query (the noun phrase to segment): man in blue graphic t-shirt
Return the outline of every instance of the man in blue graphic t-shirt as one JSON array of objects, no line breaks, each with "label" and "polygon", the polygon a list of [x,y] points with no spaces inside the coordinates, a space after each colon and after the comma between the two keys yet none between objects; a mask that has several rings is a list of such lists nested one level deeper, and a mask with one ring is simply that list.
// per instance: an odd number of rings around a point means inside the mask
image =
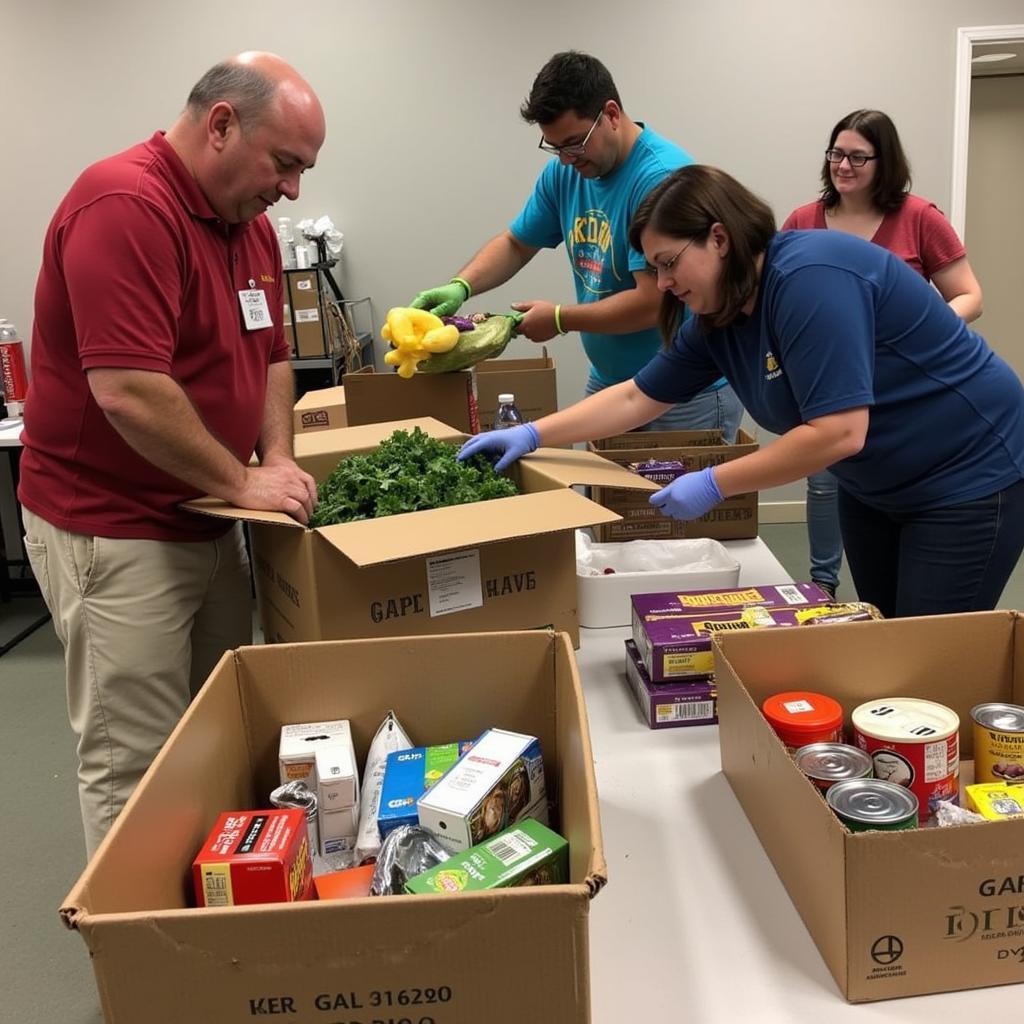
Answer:
[{"label": "man in blue graphic t-shirt", "polygon": [[[587,54],[571,51],[554,55],[540,71],[520,112],[524,120],[541,128],[540,149],[555,155],[542,171],[527,202],[509,228],[491,239],[449,283],[420,293],[410,304],[442,316],[453,315],[470,296],[492,289],[511,279],[539,250],[565,244],[575,282],[577,304],[568,306],[540,299],[512,304],[524,316],[518,331],[534,342],[546,342],[558,335],[578,330],[591,365],[586,394],[632,378],[658,351],[661,340],[657,325],[661,296],[640,252],[629,246],[628,231],[632,215],[649,191],[676,168],[693,162],[688,153],[625,114],[613,78],[601,62]],[[644,430],[719,428],[733,442],[743,410],[729,385],[721,379],[696,396],[647,425]]]}]

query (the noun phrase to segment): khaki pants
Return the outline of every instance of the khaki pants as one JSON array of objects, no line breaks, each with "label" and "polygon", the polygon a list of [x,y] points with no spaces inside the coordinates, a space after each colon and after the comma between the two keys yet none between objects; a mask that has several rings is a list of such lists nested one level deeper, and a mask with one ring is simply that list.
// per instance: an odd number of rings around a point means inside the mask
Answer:
[{"label": "khaki pants", "polygon": [[252,642],[252,605],[248,561],[239,524],[217,541],[188,543],[91,537],[62,531],[25,509],[26,551],[65,652],[69,721],[78,739],[79,792],[87,849],[90,858],[160,748],[224,651]]}]

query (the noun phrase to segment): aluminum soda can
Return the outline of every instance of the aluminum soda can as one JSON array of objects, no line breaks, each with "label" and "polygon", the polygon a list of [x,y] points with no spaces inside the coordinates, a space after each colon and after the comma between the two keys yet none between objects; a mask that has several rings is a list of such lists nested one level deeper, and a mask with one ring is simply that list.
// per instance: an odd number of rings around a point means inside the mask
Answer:
[{"label": "aluminum soda can", "polygon": [[972,708],[975,779],[975,783],[1008,782],[1024,782],[1024,707],[1012,704],[992,702],[980,704]]},{"label": "aluminum soda can", "polygon": [[794,757],[797,766],[824,794],[837,782],[853,779],[871,778],[873,770],[873,763],[870,755],[858,748],[847,744],[827,742],[809,744],[797,750]]},{"label": "aluminum soda can", "polygon": [[869,701],[856,707],[851,716],[854,743],[873,757],[875,778],[905,786],[917,796],[922,821],[934,816],[939,801],[959,802],[959,717],[952,709],[932,701],[905,697],[892,697]]},{"label": "aluminum soda can", "polygon": [[914,829],[918,824],[918,800],[912,791],[900,785],[876,779],[863,778],[836,782],[826,793],[825,798],[829,806],[848,829],[856,832],[874,830],[892,831]]},{"label": "aluminum soda can", "polygon": [[0,384],[2,384],[2,397],[5,404],[25,401],[28,383],[22,342],[16,338],[0,338]]}]

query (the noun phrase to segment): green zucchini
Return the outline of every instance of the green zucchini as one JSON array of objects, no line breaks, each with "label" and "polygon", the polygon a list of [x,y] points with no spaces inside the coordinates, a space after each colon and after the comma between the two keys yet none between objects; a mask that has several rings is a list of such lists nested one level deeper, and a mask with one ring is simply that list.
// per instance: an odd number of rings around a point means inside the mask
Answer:
[{"label": "green zucchini", "polygon": [[513,334],[521,315],[500,314],[490,316],[471,331],[461,332],[455,346],[447,352],[433,354],[430,358],[419,364],[418,372],[431,374],[463,370],[484,360],[497,357],[506,347]]}]

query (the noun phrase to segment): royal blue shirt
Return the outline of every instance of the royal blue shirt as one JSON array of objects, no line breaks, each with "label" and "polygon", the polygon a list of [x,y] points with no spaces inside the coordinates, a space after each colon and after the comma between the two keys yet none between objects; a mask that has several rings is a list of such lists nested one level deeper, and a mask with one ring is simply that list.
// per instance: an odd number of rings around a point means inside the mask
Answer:
[{"label": "royal blue shirt", "polygon": [[[578,304],[592,303],[635,287],[634,272],[646,268],[644,256],[628,244],[628,229],[634,213],[647,194],[676,168],[694,162],[687,152],[644,126],[625,161],[605,178],[587,179],[557,158],[550,160],[539,176],[532,194],[509,229],[516,238],[532,248],[555,248],[564,241],[574,277]],[[631,378],[656,354],[661,342],[657,328],[617,335],[580,332],[584,348],[598,380],[607,386]]]},{"label": "royal blue shirt", "polygon": [[859,407],[870,407],[870,418],[864,449],[830,467],[845,489],[869,505],[890,513],[956,505],[1000,491],[1024,477],[1024,390],[1016,373],[964,324],[929,283],[885,249],[841,232],[795,231],[777,234],[768,245],[754,309],[728,327],[702,334],[696,317],[683,325],[670,348],[657,355],[635,378],[640,391],[659,401],[676,403],[694,395],[723,373],[752,417],[765,428],[779,435],[813,418]]}]

